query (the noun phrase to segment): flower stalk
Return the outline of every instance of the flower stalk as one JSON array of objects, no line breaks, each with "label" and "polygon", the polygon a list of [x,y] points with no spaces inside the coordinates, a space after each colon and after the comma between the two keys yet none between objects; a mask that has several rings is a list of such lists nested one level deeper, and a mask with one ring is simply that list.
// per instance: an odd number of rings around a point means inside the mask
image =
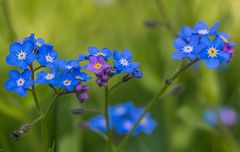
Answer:
[{"label": "flower stalk", "polygon": [[167,89],[177,77],[192,65],[195,64],[198,60],[199,59],[195,59],[185,66],[181,68],[180,67],[177,67],[176,71],[173,73],[171,77],[165,80],[165,82],[161,88],[153,97],[148,103],[144,111],[133,126],[131,130],[129,132],[123,139],[121,143],[119,145],[117,149],[117,152],[121,152],[126,145],[129,139],[133,133],[136,128],[147,113],[158,101],[159,99],[164,93]]}]

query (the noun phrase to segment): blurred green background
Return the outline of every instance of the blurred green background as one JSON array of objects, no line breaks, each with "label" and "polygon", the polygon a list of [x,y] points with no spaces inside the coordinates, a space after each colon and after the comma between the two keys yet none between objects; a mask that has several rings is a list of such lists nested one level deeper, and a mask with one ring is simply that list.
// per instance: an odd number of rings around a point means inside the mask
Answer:
[{"label": "blurred green background", "polygon": [[[128,49],[133,51],[135,61],[141,61],[140,69],[144,72],[144,77],[140,80],[135,80],[123,85],[111,94],[110,99],[112,105],[131,100],[138,106],[144,106],[160,86],[163,81],[177,66],[178,62],[171,59],[171,54],[174,50],[172,43],[174,36],[161,23],[150,27],[146,25],[146,21],[162,21],[167,20],[171,23],[173,31],[178,32],[182,25],[193,26],[195,22],[202,20],[207,22],[211,26],[216,21],[220,21],[220,30],[229,33],[232,41],[239,43],[240,27],[239,9],[240,5],[240,0],[163,0],[160,8],[155,0],[4,0],[0,0],[0,56],[1,66],[0,71],[1,75],[0,80],[1,84],[0,91],[0,151],[9,152],[39,152],[41,147],[40,125],[34,126],[29,133],[18,141],[14,141],[10,135],[13,130],[18,128],[23,124],[29,122],[38,115],[31,95],[23,97],[5,90],[4,86],[9,70],[13,68],[5,63],[5,59],[9,52],[8,47],[15,40],[19,40],[34,32],[37,37],[44,38],[46,42],[53,44],[61,58],[74,59],[81,53],[87,53],[88,46],[107,47],[111,49]],[[238,123],[233,127],[224,131],[210,127],[203,122],[202,117],[203,110],[207,107],[220,106],[228,106],[240,110],[240,71],[239,52],[237,46],[235,56],[231,63],[217,70],[207,70],[203,63],[197,68],[188,70],[174,83],[183,85],[185,89],[180,95],[165,98],[164,102],[160,102],[152,110],[153,117],[157,120],[158,126],[152,135],[143,134],[131,139],[126,149],[127,152],[234,152],[239,151],[240,128]],[[77,102],[74,95],[61,97],[51,115],[49,122],[51,145],[55,144],[55,151],[62,152],[99,152],[106,151],[106,143],[99,136],[87,129],[80,128],[77,124],[82,120],[86,120],[95,114],[85,114],[81,116],[75,116],[70,113],[71,108],[80,107],[103,109],[104,90],[91,81],[90,84],[89,101],[83,105]],[[46,107],[53,95],[52,91],[45,86],[38,86],[37,90],[43,106]],[[165,12],[165,18],[161,13],[161,7]],[[117,78],[110,83],[115,84]]]}]

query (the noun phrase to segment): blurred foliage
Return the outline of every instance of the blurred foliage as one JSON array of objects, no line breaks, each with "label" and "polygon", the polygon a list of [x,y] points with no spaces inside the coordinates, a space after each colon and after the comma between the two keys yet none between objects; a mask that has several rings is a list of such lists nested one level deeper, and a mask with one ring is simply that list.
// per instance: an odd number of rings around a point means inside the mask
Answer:
[{"label": "blurred foliage", "polygon": [[[71,59],[75,58],[81,53],[87,53],[87,46],[107,47],[120,50],[126,48],[133,51],[134,59],[141,62],[141,70],[145,72],[143,79],[132,81],[120,87],[110,96],[111,104],[132,100],[138,106],[144,106],[161,84],[166,77],[179,63],[171,59],[171,54],[174,50],[172,43],[174,37],[169,33],[168,29],[160,24],[148,28],[144,22],[150,19],[162,22],[162,16],[155,0],[45,0],[5,0],[6,4],[0,0],[0,56],[1,66],[0,71],[1,75],[0,100],[0,151],[13,152],[39,151],[41,142],[39,125],[34,126],[30,132],[18,141],[14,141],[9,134],[23,124],[35,118],[37,114],[31,95],[21,97],[5,90],[3,86],[11,67],[5,63],[5,58],[9,52],[8,47],[12,41],[21,39],[33,32],[37,36],[54,45],[60,57]],[[201,64],[184,73],[176,83],[184,84],[185,89],[180,95],[168,97],[152,109],[153,117],[158,120],[158,127],[152,135],[141,135],[130,140],[126,151],[133,152],[223,152],[232,152],[240,150],[237,146],[240,136],[240,129],[239,124],[225,132],[217,128],[211,128],[202,121],[202,113],[205,107],[216,107],[222,105],[233,107],[239,111],[240,88],[239,51],[236,47],[236,53],[231,63],[216,70],[208,70]],[[103,88],[99,88],[92,80],[90,84],[90,100],[84,105],[78,103],[74,96],[65,96],[60,98],[49,120],[49,137],[55,151],[62,152],[94,152],[106,151],[105,141],[95,133],[79,127],[78,122],[88,119],[93,114],[86,114],[80,117],[71,115],[69,111],[74,107],[89,107],[103,110]],[[239,12],[240,0],[162,0],[167,18],[176,32],[184,25],[192,26],[196,21],[203,20],[211,25],[216,21],[220,21],[220,30],[228,32],[234,42],[239,43],[240,28]],[[54,93],[42,86],[38,86],[37,90],[43,106],[48,104]],[[117,82],[117,78],[110,83]],[[10,25],[14,31],[12,33]]]}]

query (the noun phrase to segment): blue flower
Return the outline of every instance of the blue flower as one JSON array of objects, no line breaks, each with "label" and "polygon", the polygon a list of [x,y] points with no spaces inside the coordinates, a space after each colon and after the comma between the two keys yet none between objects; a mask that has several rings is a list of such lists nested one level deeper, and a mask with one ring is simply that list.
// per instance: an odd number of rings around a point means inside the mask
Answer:
[{"label": "blue flower", "polygon": [[230,42],[230,38],[228,34],[223,32],[218,32],[217,35],[219,37],[224,41],[224,44],[225,42],[227,46],[234,47],[238,45],[232,42]]},{"label": "blue flower", "polygon": [[194,28],[195,32],[201,36],[204,36],[215,35],[218,28],[219,23],[217,22],[209,29],[207,24],[205,22],[201,21],[199,22],[197,22],[194,26]]},{"label": "blue flower", "polygon": [[114,68],[118,71],[123,71],[127,73],[131,73],[138,67],[140,63],[138,62],[131,62],[132,57],[132,53],[131,52],[127,50],[123,50],[121,55],[120,53],[119,55],[118,51],[115,50],[113,54],[113,57],[115,61],[114,62]]},{"label": "blue flower", "polygon": [[80,70],[75,70],[74,69],[73,74],[75,78],[75,79],[79,80],[83,82],[87,82],[87,81],[91,80],[91,77],[87,75],[88,74],[84,72],[80,72]]},{"label": "blue flower", "polygon": [[176,49],[176,53],[173,53],[172,56],[173,59],[180,60],[184,58],[188,58],[192,60],[196,59],[198,54],[204,47],[203,45],[199,45],[198,42],[199,44],[199,36],[191,36],[189,42],[187,42],[184,40],[180,38],[176,38],[174,41],[174,46]]},{"label": "blue flower", "polygon": [[91,57],[92,56],[103,56],[104,60],[106,61],[111,57],[112,53],[108,48],[104,48],[101,50],[99,50],[95,47],[90,47],[89,46],[88,51]]},{"label": "blue flower", "polygon": [[206,46],[202,51],[199,56],[200,59],[206,61],[206,66],[211,69],[213,68],[217,68],[220,64],[220,63],[224,62],[228,62],[230,57],[230,55],[222,50],[224,45],[224,43],[222,39],[218,37],[213,40],[213,42],[207,37],[203,37],[200,43]]},{"label": "blue flower", "polygon": [[6,61],[9,65],[15,65],[22,69],[23,70],[27,68],[29,64],[31,64],[35,59],[35,54],[33,52],[33,45],[31,41],[24,41],[23,44],[16,42],[10,45],[10,55],[7,56]]},{"label": "blue flower", "polygon": [[204,112],[203,117],[205,122],[211,126],[213,127],[217,126],[220,122],[224,124],[225,126],[230,127],[234,126],[236,123],[238,119],[238,116],[235,110],[231,108],[227,107],[220,107],[215,110],[210,108],[207,108]]},{"label": "blue flower", "polygon": [[187,26],[183,26],[181,29],[180,33],[176,35],[178,36],[186,41],[188,41],[193,34],[195,34],[195,31],[189,27]]},{"label": "blue flower", "polygon": [[43,84],[48,84],[54,87],[58,85],[58,81],[57,77],[58,79],[58,74],[56,70],[54,70],[50,72],[42,71],[37,74],[37,78],[36,83]]},{"label": "blue flower", "polygon": [[45,45],[43,45],[40,49],[39,54],[37,56],[37,61],[38,61],[40,65],[45,67],[45,66],[50,68],[54,68],[56,65],[57,56],[58,56],[56,51],[53,50],[53,48],[51,48]]},{"label": "blue flower", "polygon": [[84,54],[80,54],[77,60],[78,62],[82,61],[89,60],[89,56]]},{"label": "blue flower", "polygon": [[64,74],[66,73],[61,73],[59,76],[59,84],[58,84],[60,87],[69,91],[73,91],[75,86],[78,84],[78,80],[76,80],[74,75],[72,74],[74,73],[68,73]]},{"label": "blue flower", "polygon": [[132,73],[133,77],[138,78],[142,78],[143,74],[143,72],[138,70],[139,69],[135,69]]},{"label": "blue flower", "polygon": [[[123,104],[119,104],[115,106],[110,106],[108,109],[109,113],[110,125],[111,129],[117,133],[117,134],[124,135],[128,133],[132,128],[144,110],[143,108],[138,108],[134,106],[132,102],[128,102]],[[134,136],[138,135],[141,131],[142,132],[149,134],[156,128],[156,124],[155,120],[153,120],[150,114],[151,113],[147,113],[140,123],[136,128],[133,133]],[[101,132],[106,133],[106,125],[105,118],[101,115],[99,115],[89,120],[89,126],[94,130],[100,131]]]},{"label": "blue flower", "polygon": [[22,95],[20,96],[25,96],[28,88],[33,85],[34,85],[34,81],[30,79],[31,75],[31,74],[30,70],[27,69],[22,72],[24,73],[19,73],[19,72],[15,70],[11,70],[9,73],[10,80],[9,78],[5,84],[5,88],[9,90],[10,91],[15,91],[16,93]]},{"label": "blue flower", "polygon": [[105,133],[107,132],[106,121],[104,116],[102,115],[98,115],[98,116],[91,118],[88,122],[89,127],[93,130],[96,131],[100,132]]},{"label": "blue flower", "polygon": [[[147,134],[151,134],[152,132],[156,127],[156,121],[153,119],[152,118],[150,113],[147,113],[143,118],[137,127],[134,133],[136,135],[141,132],[143,132]],[[135,112],[139,114],[139,116],[136,115],[135,118],[135,123],[137,120],[140,116],[140,114],[142,114],[144,110],[145,109],[140,109],[142,108],[138,109]]]},{"label": "blue flower", "polygon": [[58,59],[56,62],[58,66],[59,69],[65,71],[63,72],[68,72],[78,69],[80,69],[80,66],[76,60],[71,60],[67,61],[62,59]]},{"label": "blue flower", "polygon": [[28,41],[29,40],[34,44],[34,48],[37,50],[41,50],[39,49],[44,45],[48,47],[49,47],[49,49],[53,48],[54,47],[50,44],[46,43],[45,42],[42,38],[38,38],[36,39],[34,34],[32,34],[28,37],[24,38],[21,42]]}]

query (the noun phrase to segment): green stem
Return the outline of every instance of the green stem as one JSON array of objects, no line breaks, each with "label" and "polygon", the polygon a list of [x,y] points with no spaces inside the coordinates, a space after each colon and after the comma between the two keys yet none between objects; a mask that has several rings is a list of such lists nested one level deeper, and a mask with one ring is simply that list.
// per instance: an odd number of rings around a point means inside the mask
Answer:
[{"label": "green stem", "polygon": [[105,113],[104,111],[106,123],[107,129],[108,143],[108,150],[109,152],[113,152],[112,138],[110,125],[109,122],[108,106],[109,104],[109,92],[108,87],[105,87]]},{"label": "green stem", "polygon": [[150,109],[156,104],[160,97],[167,89],[178,76],[192,65],[198,61],[198,59],[195,59],[188,64],[182,68],[178,67],[174,73],[167,79],[161,88],[153,97],[148,103],[144,110],[144,111],[133,126],[131,130],[129,132],[123,139],[121,143],[119,145],[117,149],[118,152],[121,152],[127,143],[129,139],[138,125]]},{"label": "green stem", "polygon": [[[43,147],[42,151],[45,152],[49,151],[48,150],[48,145],[47,130],[47,125],[45,120],[44,119],[45,115],[43,110],[42,109],[40,105],[36,94],[35,85],[33,85],[32,88],[32,93],[35,103],[40,115],[41,119],[40,118],[41,122],[41,131],[42,137]],[[32,65],[29,66],[32,73],[31,78],[33,80],[35,80],[34,75],[34,70]]]}]

